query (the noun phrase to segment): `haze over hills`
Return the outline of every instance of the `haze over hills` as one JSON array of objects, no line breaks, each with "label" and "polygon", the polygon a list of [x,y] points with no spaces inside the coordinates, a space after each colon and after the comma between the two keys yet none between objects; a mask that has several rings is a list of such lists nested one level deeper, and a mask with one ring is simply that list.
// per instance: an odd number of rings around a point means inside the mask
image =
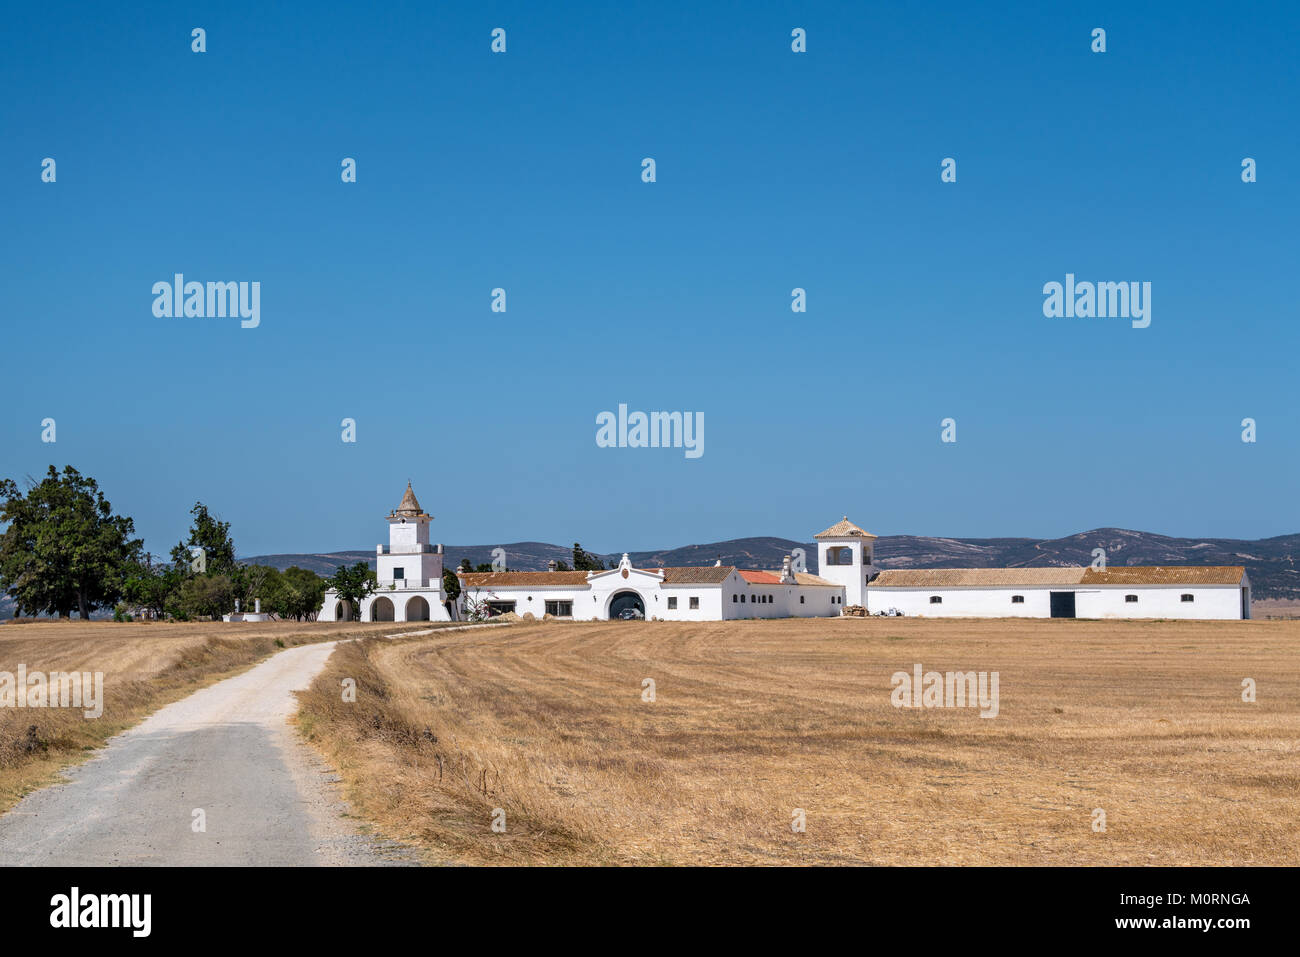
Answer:
[{"label": "haze over hills", "polygon": [[[1007,538],[969,539],[910,536],[881,536],[876,543],[876,564],[882,568],[1082,566],[1092,562],[1094,548],[1104,548],[1110,565],[1245,565],[1257,598],[1300,598],[1300,571],[1295,560],[1300,553],[1300,533],[1258,540],[1180,538],[1117,528],[1100,528],[1057,539]],[[628,552],[633,564],[640,567],[722,564],[748,568],[779,569],[784,556],[796,548],[804,548],[808,571],[817,572],[816,544],[775,537],[752,537],[659,550]],[[474,565],[491,562],[493,548],[504,548],[507,566],[513,570],[546,570],[548,560],[571,562],[572,548],[534,541],[495,545],[445,546],[445,567],[455,567],[466,557]],[[366,561],[374,568],[375,552],[371,550],[313,554],[258,555],[241,560],[284,568],[294,565],[328,576],[338,564]],[[589,552],[612,565],[620,555]]]}]

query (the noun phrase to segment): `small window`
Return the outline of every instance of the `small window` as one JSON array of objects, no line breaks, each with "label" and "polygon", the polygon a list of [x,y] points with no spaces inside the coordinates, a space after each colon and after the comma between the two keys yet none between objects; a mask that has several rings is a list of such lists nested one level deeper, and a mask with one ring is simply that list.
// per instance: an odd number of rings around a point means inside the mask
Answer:
[{"label": "small window", "polygon": [[805,602],[805,596],[801,595],[800,596],[800,604],[804,604]]},{"label": "small window", "polygon": [[1134,594],[1127,594],[1125,598],[1126,603],[1134,603],[1138,602],[1138,595]]},{"label": "small window", "polygon": [[741,603],[745,603],[747,598],[746,594],[741,594],[740,599]]},{"label": "small window", "polygon": [[545,602],[545,612],[555,617],[572,617],[573,613],[573,601],[566,601],[553,600]]},{"label": "small window", "polygon": [[733,603],[737,603],[739,599],[737,594],[733,593]]},{"label": "small window", "polygon": [[1024,603],[1024,595],[1013,595],[1011,598],[1012,603]]},{"label": "small window", "polygon": [[395,567],[393,571],[393,580],[405,580],[405,572],[403,567]]},{"label": "small window", "polygon": [[942,604],[942,596],[930,596],[929,601],[930,604]]},{"label": "small window", "polygon": [[689,609],[699,609],[699,598],[695,596],[689,598]]},{"label": "small window", "polygon": [[1186,593],[1181,595],[1181,602],[1194,602],[1194,595],[1190,593]]},{"label": "small window", "polygon": [[667,608],[674,611],[677,607],[677,597],[669,597],[667,600]]}]

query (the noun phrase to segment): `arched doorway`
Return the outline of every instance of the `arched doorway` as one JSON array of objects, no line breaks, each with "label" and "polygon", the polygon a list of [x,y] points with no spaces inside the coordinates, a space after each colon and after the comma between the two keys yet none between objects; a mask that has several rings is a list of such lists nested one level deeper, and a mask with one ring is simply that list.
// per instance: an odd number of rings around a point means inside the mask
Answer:
[{"label": "arched doorway", "polygon": [[612,620],[643,620],[645,616],[645,607],[644,602],[640,595],[633,591],[622,591],[615,594],[611,600],[608,617]]},{"label": "arched doorway", "polygon": [[421,596],[413,596],[407,603],[405,621],[426,621],[430,620],[430,608],[426,599]]},{"label": "arched doorway", "polygon": [[352,621],[352,602],[343,600],[336,602],[334,613],[334,621]]},{"label": "arched doorway", "polygon": [[390,622],[395,620],[395,613],[393,603],[389,598],[381,596],[374,601],[371,607],[371,621],[377,622],[381,622],[385,621]]}]

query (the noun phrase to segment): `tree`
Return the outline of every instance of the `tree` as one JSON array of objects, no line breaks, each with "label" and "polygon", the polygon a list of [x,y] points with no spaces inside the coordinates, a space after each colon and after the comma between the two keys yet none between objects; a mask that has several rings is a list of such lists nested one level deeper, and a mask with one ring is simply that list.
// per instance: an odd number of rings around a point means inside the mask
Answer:
[{"label": "tree", "polygon": [[154,564],[151,555],[146,555],[143,560],[134,564],[125,577],[122,595],[128,603],[149,610],[155,618],[161,618],[165,613],[169,604],[174,604],[174,598],[185,578],[185,573],[173,564]]},{"label": "tree", "polygon": [[575,543],[573,547],[573,569],[579,571],[605,571],[605,565],[599,558],[586,552],[579,543]]},{"label": "tree", "polygon": [[343,565],[338,566],[335,573],[326,583],[328,587],[336,591],[339,600],[348,602],[350,607],[349,618],[359,618],[361,601],[375,590],[377,583],[376,573],[363,561],[359,561],[350,567]]},{"label": "tree", "polygon": [[235,586],[230,577],[222,574],[197,575],[187,579],[180,586],[176,602],[182,617],[211,617],[214,621],[231,608],[236,597]]},{"label": "tree", "polygon": [[461,590],[459,580],[455,572],[449,569],[444,569],[442,577],[443,581],[443,588],[448,600],[454,601],[459,597]]},{"label": "tree", "polygon": [[297,621],[313,620],[323,604],[324,594],[328,585],[327,581],[309,570],[293,566],[277,574],[272,593],[272,610],[282,618],[292,618]]},{"label": "tree", "polygon": [[0,539],[0,584],[15,600],[18,610],[31,614],[44,612],[69,618],[74,607],[84,620],[94,609],[115,604],[122,595],[125,579],[139,558],[142,541],[131,537],[135,533],[132,519],[115,515],[93,479],[66,465],[61,475],[52,464],[43,482],[30,484],[25,496],[13,480],[0,480],[0,522],[8,526]]},{"label": "tree", "polygon": [[[203,503],[197,501],[191,510],[194,520],[187,542],[178,543],[172,550],[171,557],[176,564],[190,567],[199,574],[232,574],[237,567],[235,559],[235,546],[229,533],[230,523],[218,521]],[[191,549],[202,548],[202,557],[200,562]]]}]

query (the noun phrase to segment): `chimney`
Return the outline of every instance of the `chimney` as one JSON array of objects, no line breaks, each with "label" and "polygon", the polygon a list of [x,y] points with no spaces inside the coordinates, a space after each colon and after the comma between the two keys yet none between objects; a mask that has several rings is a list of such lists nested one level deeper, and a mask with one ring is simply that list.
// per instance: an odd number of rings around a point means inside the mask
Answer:
[{"label": "chimney", "polygon": [[444,545],[440,543],[436,545],[435,553],[440,555],[444,554]]},{"label": "chimney", "polygon": [[558,564],[556,560],[552,559],[548,561],[547,566],[548,572],[554,572],[558,569]]},{"label": "chimney", "polygon": [[721,557],[719,556],[715,562],[715,567],[720,567],[722,566]]}]

